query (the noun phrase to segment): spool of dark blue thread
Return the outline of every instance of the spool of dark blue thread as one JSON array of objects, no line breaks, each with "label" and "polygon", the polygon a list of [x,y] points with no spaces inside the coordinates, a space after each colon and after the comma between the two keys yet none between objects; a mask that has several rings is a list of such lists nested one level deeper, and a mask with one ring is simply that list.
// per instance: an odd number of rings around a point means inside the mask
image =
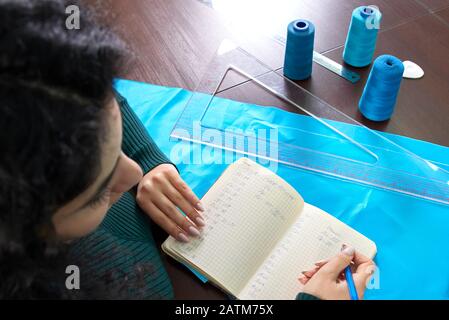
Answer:
[{"label": "spool of dark blue thread", "polygon": [[304,20],[295,20],[289,24],[288,28],[286,48],[284,64],[284,75],[291,80],[304,80],[310,77],[312,73],[315,29],[314,25],[310,21]]},{"label": "spool of dark blue thread", "polygon": [[401,60],[391,55],[382,55],[375,60],[359,103],[359,110],[365,117],[373,121],[384,121],[390,119],[394,111],[404,71],[404,66]]},{"label": "spool of dark blue thread", "polygon": [[375,7],[362,6],[357,8],[353,11],[343,54],[344,61],[348,64],[355,67],[367,67],[372,61],[375,51],[378,33],[382,16],[381,12]]}]

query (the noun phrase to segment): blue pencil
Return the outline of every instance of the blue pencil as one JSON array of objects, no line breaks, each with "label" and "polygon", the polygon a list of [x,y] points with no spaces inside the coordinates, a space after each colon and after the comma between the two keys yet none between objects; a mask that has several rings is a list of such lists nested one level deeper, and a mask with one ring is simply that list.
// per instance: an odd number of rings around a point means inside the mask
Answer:
[{"label": "blue pencil", "polygon": [[348,284],[349,291],[351,300],[358,300],[358,295],[357,291],[353,278],[351,268],[349,265],[345,270],[345,274],[346,280]]}]

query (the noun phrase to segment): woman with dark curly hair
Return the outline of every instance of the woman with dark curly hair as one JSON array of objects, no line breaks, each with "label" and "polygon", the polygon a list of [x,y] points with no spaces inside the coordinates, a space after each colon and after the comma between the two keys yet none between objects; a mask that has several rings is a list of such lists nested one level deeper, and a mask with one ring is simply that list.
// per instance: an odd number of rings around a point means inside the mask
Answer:
[{"label": "woman with dark curly hair", "polygon": [[[204,223],[201,217],[202,208],[199,200],[181,179],[176,169],[156,146],[124,99],[112,90],[113,79],[118,73],[124,57],[124,46],[116,36],[95,24],[84,8],[81,9],[81,29],[67,30],[65,23],[67,2],[60,0],[0,0],[0,298],[12,299],[33,298],[172,298],[173,291],[150,231],[150,219],[180,241],[189,241],[190,237],[198,236]],[[66,267],[70,265],[77,265],[81,273],[79,291],[66,286]],[[137,196],[127,192],[137,185]],[[178,208],[187,214],[188,218],[182,215]]]},{"label": "woman with dark curly hair", "polygon": [[[173,297],[172,287],[164,269],[150,230],[150,219],[178,240],[185,242],[199,235],[204,223],[200,201],[180,177],[175,167],[156,146],[123,97],[113,91],[113,79],[118,75],[125,51],[122,42],[110,32],[96,25],[85,9],[81,10],[80,30],[66,28],[66,7],[70,4],[63,0],[0,0],[0,299],[128,298],[165,299]],[[320,262],[315,269],[303,272],[299,280],[306,287],[297,299],[349,299],[347,284],[339,280],[342,270],[353,261],[358,266],[354,277],[359,295],[363,296],[366,281],[372,272],[373,262],[347,247],[343,252],[327,262]],[[79,284],[67,283],[66,270],[80,270]],[[127,191],[137,185],[136,194]]]}]

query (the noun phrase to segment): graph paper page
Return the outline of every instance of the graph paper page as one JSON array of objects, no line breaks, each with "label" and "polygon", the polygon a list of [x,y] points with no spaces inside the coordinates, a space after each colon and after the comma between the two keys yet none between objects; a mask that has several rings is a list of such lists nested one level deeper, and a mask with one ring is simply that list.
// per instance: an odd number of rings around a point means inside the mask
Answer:
[{"label": "graph paper page", "polygon": [[305,202],[303,211],[298,219],[271,253],[268,258],[257,271],[239,297],[241,299],[250,299],[293,300],[302,289],[298,279],[302,271],[313,269],[315,262],[332,257],[340,251],[343,244],[352,246],[358,251],[370,258],[374,257],[376,250],[375,243],[329,214]]},{"label": "graph paper page", "polygon": [[304,203],[300,195],[286,182],[267,169],[243,157],[228,168],[202,199],[205,208],[204,217],[206,224],[200,238],[192,238],[190,243],[181,243],[170,237],[164,245],[187,260],[233,294],[237,296],[270,253],[277,243],[297,218],[302,209]]}]

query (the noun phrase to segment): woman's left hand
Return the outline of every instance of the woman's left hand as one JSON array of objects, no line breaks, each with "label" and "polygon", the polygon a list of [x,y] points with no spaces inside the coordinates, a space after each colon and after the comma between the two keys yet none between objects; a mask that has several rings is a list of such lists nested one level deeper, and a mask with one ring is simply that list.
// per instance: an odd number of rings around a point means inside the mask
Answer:
[{"label": "woman's left hand", "polygon": [[[182,179],[176,169],[172,164],[161,164],[153,169],[143,177],[138,186],[137,195],[136,199],[139,205],[150,217],[155,222],[169,234],[178,240],[184,242],[188,242],[191,235],[195,237],[200,235],[200,228],[205,225],[204,221],[200,213],[204,210],[199,199]],[[185,213],[187,217],[182,214],[180,210]]]}]

